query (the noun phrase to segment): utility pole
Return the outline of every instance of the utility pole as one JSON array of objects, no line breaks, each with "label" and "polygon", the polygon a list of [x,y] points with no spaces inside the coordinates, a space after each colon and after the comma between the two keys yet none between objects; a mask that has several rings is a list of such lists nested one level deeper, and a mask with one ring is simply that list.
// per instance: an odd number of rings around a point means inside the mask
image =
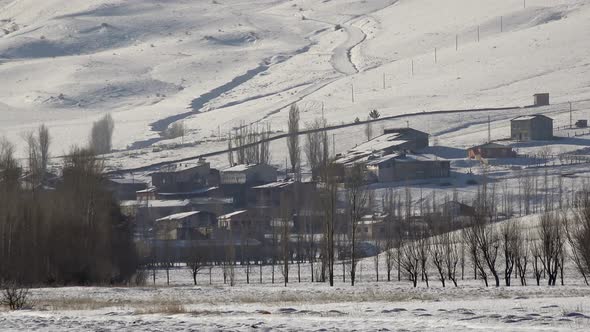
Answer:
[{"label": "utility pole", "polygon": [[501,30],[499,31],[503,32],[503,16],[501,16],[500,19],[500,26]]},{"label": "utility pole", "polygon": [[435,65],[437,62],[437,48],[435,48],[434,51],[434,55]]},{"label": "utility pole", "polygon": [[335,133],[333,133],[332,143],[333,147],[333,156],[335,156],[336,155],[335,150]]},{"label": "utility pole", "polygon": [[406,120],[407,128],[409,128],[409,120]]},{"label": "utility pole", "polygon": [[490,117],[488,114],[488,143],[491,143],[491,130]]},{"label": "utility pole", "polygon": [[382,78],[383,90],[387,89],[386,88],[386,80],[385,73],[383,73]]},{"label": "utility pole", "polygon": [[411,75],[414,76],[414,61],[412,58],[411,63]]},{"label": "utility pole", "polygon": [[354,83],[351,83],[351,100],[353,104],[355,102],[354,91]]},{"label": "utility pole", "polygon": [[478,24],[477,31],[477,41],[479,44],[480,40],[480,27]]},{"label": "utility pole", "polygon": [[322,120],[323,119],[325,119],[324,114],[324,103],[322,100],[321,105]]},{"label": "utility pole", "polygon": [[458,49],[458,35],[456,35],[456,52]]},{"label": "utility pole", "polygon": [[572,104],[573,103],[569,102],[570,123],[570,129],[572,129],[573,116],[572,115]]},{"label": "utility pole", "polygon": [[526,0],[523,0],[523,8],[526,8]]}]

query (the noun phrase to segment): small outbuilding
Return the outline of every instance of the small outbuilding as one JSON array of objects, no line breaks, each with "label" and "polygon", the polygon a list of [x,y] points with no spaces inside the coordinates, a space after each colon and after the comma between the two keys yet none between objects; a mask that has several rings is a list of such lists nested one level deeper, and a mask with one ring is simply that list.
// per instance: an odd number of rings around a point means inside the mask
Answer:
[{"label": "small outbuilding", "polygon": [[511,120],[511,139],[519,141],[542,140],[549,140],[553,139],[553,119],[541,114],[533,114],[535,115],[520,116]]},{"label": "small outbuilding", "polygon": [[549,93],[538,93],[533,95],[534,99],[534,106],[545,106],[550,105],[550,100]]},{"label": "small outbuilding", "polygon": [[384,182],[439,178],[450,177],[450,161],[438,158],[432,155],[419,154],[410,154],[400,153],[398,154],[392,154],[370,160],[366,164],[366,168],[371,178],[379,182]]},{"label": "small outbuilding", "polygon": [[581,119],[576,121],[575,126],[578,128],[587,128],[588,126],[588,120],[583,120]]},{"label": "small outbuilding", "polygon": [[277,172],[275,168],[266,164],[239,164],[223,170],[220,172],[222,185],[243,185],[250,184],[255,185],[273,182],[277,181]]},{"label": "small outbuilding", "polygon": [[494,143],[488,143],[472,147],[467,150],[468,158],[472,159],[487,158],[508,158],[515,157],[516,155],[511,146],[505,146],[500,144]]}]

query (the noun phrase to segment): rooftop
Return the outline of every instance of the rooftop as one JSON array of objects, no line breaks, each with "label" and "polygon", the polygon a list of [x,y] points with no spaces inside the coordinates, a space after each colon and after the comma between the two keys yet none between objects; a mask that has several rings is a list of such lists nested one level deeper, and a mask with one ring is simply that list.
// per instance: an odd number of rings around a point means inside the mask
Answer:
[{"label": "rooftop", "polygon": [[240,164],[221,170],[224,172],[240,172],[245,171],[258,165],[259,164]]},{"label": "rooftop", "polygon": [[535,114],[531,115],[526,115],[517,117],[512,119],[511,121],[528,121],[532,120],[536,118],[541,118],[552,119],[544,115],[540,114]]},{"label": "rooftop", "polygon": [[198,211],[191,211],[189,212],[185,212],[173,214],[162,218],[157,219],[156,221],[164,221],[179,220],[198,214],[202,212]]},{"label": "rooftop", "polygon": [[295,182],[293,181],[276,181],[278,182],[273,182],[266,184],[258,186],[252,187],[254,189],[263,189],[280,188],[284,188],[289,186],[293,184]]},{"label": "rooftop", "polygon": [[174,207],[183,207],[187,206],[191,204],[189,200],[152,200],[142,201],[132,200],[130,201],[122,201],[120,205],[125,207],[138,206],[153,208]]},{"label": "rooftop", "polygon": [[247,210],[238,210],[240,211],[236,211],[223,215],[219,216],[218,219],[227,219],[247,212]]},{"label": "rooftop", "polygon": [[500,145],[502,144],[495,143],[491,142],[493,143],[487,143],[471,147],[474,148],[507,148],[511,148],[510,146]]}]

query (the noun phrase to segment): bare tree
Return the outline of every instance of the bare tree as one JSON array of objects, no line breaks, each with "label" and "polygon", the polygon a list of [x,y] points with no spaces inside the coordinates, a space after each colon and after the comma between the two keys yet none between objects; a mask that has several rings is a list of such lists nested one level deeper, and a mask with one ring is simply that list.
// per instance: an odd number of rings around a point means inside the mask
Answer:
[{"label": "bare tree", "polygon": [[322,251],[323,264],[322,268],[327,267],[330,286],[334,285],[335,242],[335,229],[336,221],[338,184],[334,176],[335,169],[335,165],[331,163],[322,168],[323,176],[326,180],[321,190],[320,199],[324,214],[323,246]]},{"label": "bare tree", "polygon": [[115,126],[114,121],[110,114],[106,114],[103,118],[93,123],[93,124],[90,136],[90,146],[91,150],[98,154],[104,154],[110,152],[112,147],[112,138]]},{"label": "bare tree", "polygon": [[[564,215],[564,225],[566,238],[571,248],[571,257],[578,271],[582,276],[586,284],[589,285],[590,267],[590,198],[585,194],[577,203],[577,207],[574,208],[573,216],[571,219]],[[587,192],[586,189],[582,192]]]},{"label": "bare tree", "polygon": [[548,286],[555,286],[560,266],[561,260],[560,258],[563,252],[564,238],[561,221],[558,215],[551,213],[545,213],[540,217],[539,237],[541,244],[541,261],[548,276]]},{"label": "bare tree", "polygon": [[231,167],[235,165],[234,163],[234,159],[233,142],[231,131],[229,131],[228,134],[228,140],[227,138],[228,144],[228,162],[230,166]]},{"label": "bare tree", "polygon": [[354,286],[356,275],[356,266],[358,262],[357,257],[358,256],[357,249],[357,232],[358,224],[367,207],[368,193],[364,186],[364,177],[363,166],[359,164],[352,167],[350,176],[347,177],[346,185],[347,193],[347,200],[349,211],[351,250],[351,264],[350,271],[351,285]]},{"label": "bare tree", "polygon": [[40,158],[40,164],[42,177],[44,177],[44,174],[47,170],[49,158],[50,157],[49,150],[51,142],[51,138],[50,136],[49,129],[43,124],[41,124],[38,129],[38,139]]},{"label": "bare tree", "polygon": [[179,121],[181,122],[177,122],[173,123],[164,131],[163,136],[168,139],[172,139],[180,137],[184,137],[186,133],[186,129],[183,121]]},{"label": "bare tree", "polygon": [[457,280],[456,276],[457,266],[459,262],[459,256],[456,239],[451,233],[447,232],[442,234],[437,237],[436,242],[431,245],[431,254],[434,266],[435,266],[439,275],[439,279],[441,282],[443,287],[445,287],[445,280],[451,280],[457,288]]},{"label": "bare tree", "polygon": [[287,147],[290,160],[291,168],[292,172],[295,173],[300,164],[301,152],[299,141],[299,130],[300,112],[298,107],[296,104],[292,104],[289,111],[288,126]]},{"label": "bare tree", "polygon": [[207,252],[207,248],[200,247],[196,245],[194,241],[186,263],[190,270],[194,285],[197,285],[197,278],[198,272],[205,268],[207,264],[208,258]]},{"label": "bare tree", "polygon": [[270,145],[270,134],[271,130],[270,123],[267,123],[266,128],[260,135],[260,142],[259,146],[260,150],[258,156],[259,156],[258,163],[263,164],[269,164],[271,160]]},{"label": "bare tree", "polygon": [[4,305],[8,306],[10,310],[19,310],[24,308],[28,303],[29,288],[17,285],[15,282],[11,282],[0,285],[0,305]]},{"label": "bare tree", "polygon": [[399,264],[403,270],[407,273],[408,279],[413,283],[413,287],[417,287],[417,283],[420,271],[420,266],[419,249],[414,241],[407,241],[403,246],[399,248],[400,252],[399,260]]},{"label": "bare tree", "polygon": [[527,271],[529,260],[530,249],[529,247],[530,239],[526,238],[522,236],[522,229],[519,228],[520,235],[519,236],[520,238],[517,244],[516,249],[516,265],[517,273],[519,277],[522,287],[527,285],[526,279]]},{"label": "bare tree", "polygon": [[373,135],[373,131],[371,119],[372,118],[368,117],[367,120],[365,127],[365,133],[367,141],[371,140]]},{"label": "bare tree", "polygon": [[540,280],[542,276],[543,272],[543,266],[542,261],[543,259],[542,246],[539,241],[535,240],[531,240],[531,254],[533,258],[532,263],[533,271],[536,281],[537,286],[540,286]]},{"label": "bare tree", "polygon": [[504,270],[504,277],[506,286],[511,286],[511,278],[516,262],[519,258],[519,246],[522,240],[520,237],[520,231],[519,227],[516,223],[512,221],[502,223],[500,230],[502,241],[503,256],[505,265]]},{"label": "bare tree", "polygon": [[326,125],[325,119],[320,118],[312,122],[307,124],[307,129],[305,151],[308,164],[314,176],[319,173],[326,173],[321,171],[321,169],[326,169],[327,167],[329,153],[328,152],[328,141],[327,134],[324,129]]}]

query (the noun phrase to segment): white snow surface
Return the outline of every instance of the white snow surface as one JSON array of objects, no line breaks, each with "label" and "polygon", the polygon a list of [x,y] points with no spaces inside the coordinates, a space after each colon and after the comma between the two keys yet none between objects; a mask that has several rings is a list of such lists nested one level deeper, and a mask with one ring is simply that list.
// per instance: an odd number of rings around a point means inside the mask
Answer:
[{"label": "white snow surface", "polygon": [[[286,111],[292,102],[301,103],[303,124],[323,114],[330,124],[351,122],[357,117],[364,119],[371,109],[378,109],[383,116],[418,112],[426,110],[529,105],[535,92],[550,92],[554,103],[590,99],[589,56],[590,6],[583,0],[528,0],[524,9],[522,1],[424,0],[255,0],[236,1],[74,0],[13,0],[0,3],[0,133],[19,145],[23,146],[22,133],[46,122],[53,135],[52,153],[59,156],[74,144],[85,144],[91,124],[106,112],[112,113],[116,123],[114,147],[121,150],[158,144],[160,131],[173,122],[183,121],[189,130],[183,142],[204,142],[242,123],[270,122],[276,131],[286,127]],[[188,151],[168,151],[171,158],[215,150],[226,145],[214,142]],[[112,158],[114,168],[136,163],[133,157],[117,155]],[[138,151],[153,161],[151,148]]]}]

